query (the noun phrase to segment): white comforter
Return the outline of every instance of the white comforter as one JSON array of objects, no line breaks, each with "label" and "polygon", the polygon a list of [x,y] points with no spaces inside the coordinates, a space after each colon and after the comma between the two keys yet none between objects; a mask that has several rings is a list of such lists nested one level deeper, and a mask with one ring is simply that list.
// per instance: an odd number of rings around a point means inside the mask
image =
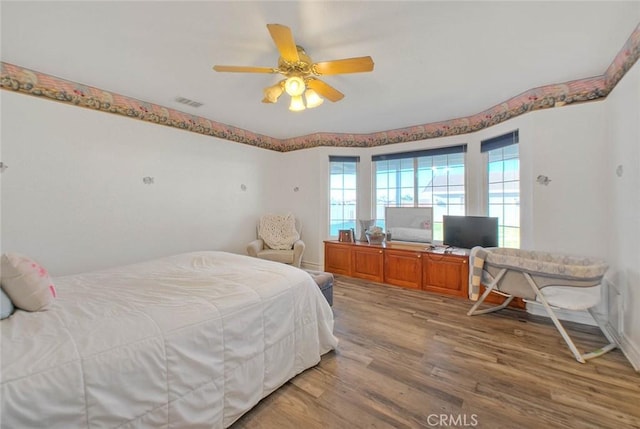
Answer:
[{"label": "white comforter", "polygon": [[54,279],[59,295],[51,310],[34,313],[19,311],[1,322],[1,392],[0,427],[12,428],[152,427],[156,428],[227,427],[260,400],[297,374],[319,362],[321,355],[336,347],[331,310],[315,283],[306,272],[286,265],[222,252],[198,252],[169,257],[139,264]]}]

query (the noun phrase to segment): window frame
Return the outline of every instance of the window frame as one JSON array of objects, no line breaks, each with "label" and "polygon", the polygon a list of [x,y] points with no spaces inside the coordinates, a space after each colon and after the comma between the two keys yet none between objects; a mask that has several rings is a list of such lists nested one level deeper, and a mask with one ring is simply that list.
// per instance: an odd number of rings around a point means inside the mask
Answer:
[{"label": "window frame", "polygon": [[348,228],[356,228],[358,216],[359,188],[359,174],[360,156],[339,156],[329,155],[328,172],[328,220],[327,224],[328,230],[328,237],[331,239],[338,237],[338,233],[332,234],[333,224],[334,219],[332,216],[333,210],[332,197],[333,191],[341,189],[344,197],[344,193],[345,189],[344,184],[344,170],[343,173],[342,188],[336,188],[332,187],[332,163],[343,163],[343,169],[344,167],[344,163],[354,163],[354,173],[355,175],[353,188],[348,188],[348,190],[352,190],[355,194],[354,211],[354,219],[346,219],[344,216],[344,203],[342,209],[343,213],[341,218],[334,218],[344,223],[353,221],[353,226],[349,225]]},{"label": "window frame", "polygon": [[[483,205],[486,215],[491,216],[491,205],[499,205],[502,207],[499,219],[499,247],[506,247],[507,243],[510,247],[520,248],[522,244],[522,206],[521,189],[522,185],[521,170],[521,156],[519,144],[519,130],[515,130],[504,134],[481,141],[481,152],[483,157],[484,173],[484,184],[485,188]],[[505,204],[504,201],[500,204],[493,203],[490,196],[492,185],[501,184],[503,188],[502,195],[505,194],[504,187],[506,183],[518,183],[518,226],[505,224],[505,206],[513,206],[513,204]],[[503,169],[501,181],[491,182],[491,175],[489,169],[491,162],[500,162],[511,161],[515,159],[518,164],[517,174],[518,172],[517,180],[505,180],[505,175]],[[508,243],[505,241],[506,235],[506,228],[518,230],[517,246],[512,240]],[[518,152],[516,157],[504,158],[504,149],[516,145],[517,145]],[[499,150],[503,151],[499,161],[490,161],[490,152],[494,151]]]},{"label": "window frame", "polygon": [[[431,149],[376,155],[372,156],[372,208],[375,215],[377,225],[384,228],[384,215],[378,213],[379,206],[378,201],[379,191],[392,189],[387,181],[386,188],[379,188],[378,183],[379,162],[398,160],[403,161],[410,160],[413,175],[412,192],[412,205],[404,204],[398,200],[397,192],[404,188],[400,178],[403,171],[402,167],[395,170],[396,179],[394,187],[396,196],[393,207],[405,206],[410,207],[434,207],[433,225],[434,231],[434,241],[442,241],[442,219],[438,220],[438,211],[434,199],[436,189],[446,187],[446,198],[445,211],[439,215],[452,214],[450,210],[453,205],[461,207],[461,214],[466,214],[468,203],[467,164],[467,144],[461,144]],[[437,157],[447,155],[446,162],[443,166],[446,170],[447,177],[445,186],[433,185],[434,174],[428,184],[431,190],[431,204],[420,204],[420,189],[427,186],[420,185],[420,171],[424,170],[421,166],[420,158],[430,157],[431,170],[436,168]],[[451,164],[449,155],[462,155],[462,171],[460,183],[450,184],[449,170],[453,165],[460,166],[456,164]],[[452,187],[461,188],[463,195],[459,204],[450,204]],[[384,206],[391,206],[388,201]]]}]

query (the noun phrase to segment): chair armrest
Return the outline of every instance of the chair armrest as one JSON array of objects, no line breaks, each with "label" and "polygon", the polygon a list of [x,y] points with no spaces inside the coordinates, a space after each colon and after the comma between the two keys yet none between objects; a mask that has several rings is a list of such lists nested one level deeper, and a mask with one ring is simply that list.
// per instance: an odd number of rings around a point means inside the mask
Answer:
[{"label": "chair armrest", "polygon": [[292,266],[300,267],[302,258],[305,248],[305,243],[301,240],[297,240],[293,245],[294,255],[293,262]]},{"label": "chair armrest", "polygon": [[256,239],[248,244],[246,250],[248,255],[253,257],[257,257],[259,251],[263,250],[264,246],[264,241],[261,239]]}]

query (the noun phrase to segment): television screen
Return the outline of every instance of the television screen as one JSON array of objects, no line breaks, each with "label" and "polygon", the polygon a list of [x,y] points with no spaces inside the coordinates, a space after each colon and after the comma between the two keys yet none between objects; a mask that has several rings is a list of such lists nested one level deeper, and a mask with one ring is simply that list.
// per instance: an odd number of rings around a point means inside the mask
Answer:
[{"label": "television screen", "polygon": [[470,249],[476,246],[489,247],[498,247],[498,217],[470,216],[455,216],[443,215],[443,244],[459,248]]}]

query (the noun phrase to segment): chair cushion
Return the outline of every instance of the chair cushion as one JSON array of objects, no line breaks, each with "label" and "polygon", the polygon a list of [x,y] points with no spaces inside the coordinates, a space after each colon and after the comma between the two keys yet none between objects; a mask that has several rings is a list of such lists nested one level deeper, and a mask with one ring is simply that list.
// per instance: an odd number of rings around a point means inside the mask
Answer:
[{"label": "chair cushion", "polygon": [[279,262],[287,264],[292,264],[294,260],[294,250],[281,250],[265,249],[257,253],[258,258]]}]

